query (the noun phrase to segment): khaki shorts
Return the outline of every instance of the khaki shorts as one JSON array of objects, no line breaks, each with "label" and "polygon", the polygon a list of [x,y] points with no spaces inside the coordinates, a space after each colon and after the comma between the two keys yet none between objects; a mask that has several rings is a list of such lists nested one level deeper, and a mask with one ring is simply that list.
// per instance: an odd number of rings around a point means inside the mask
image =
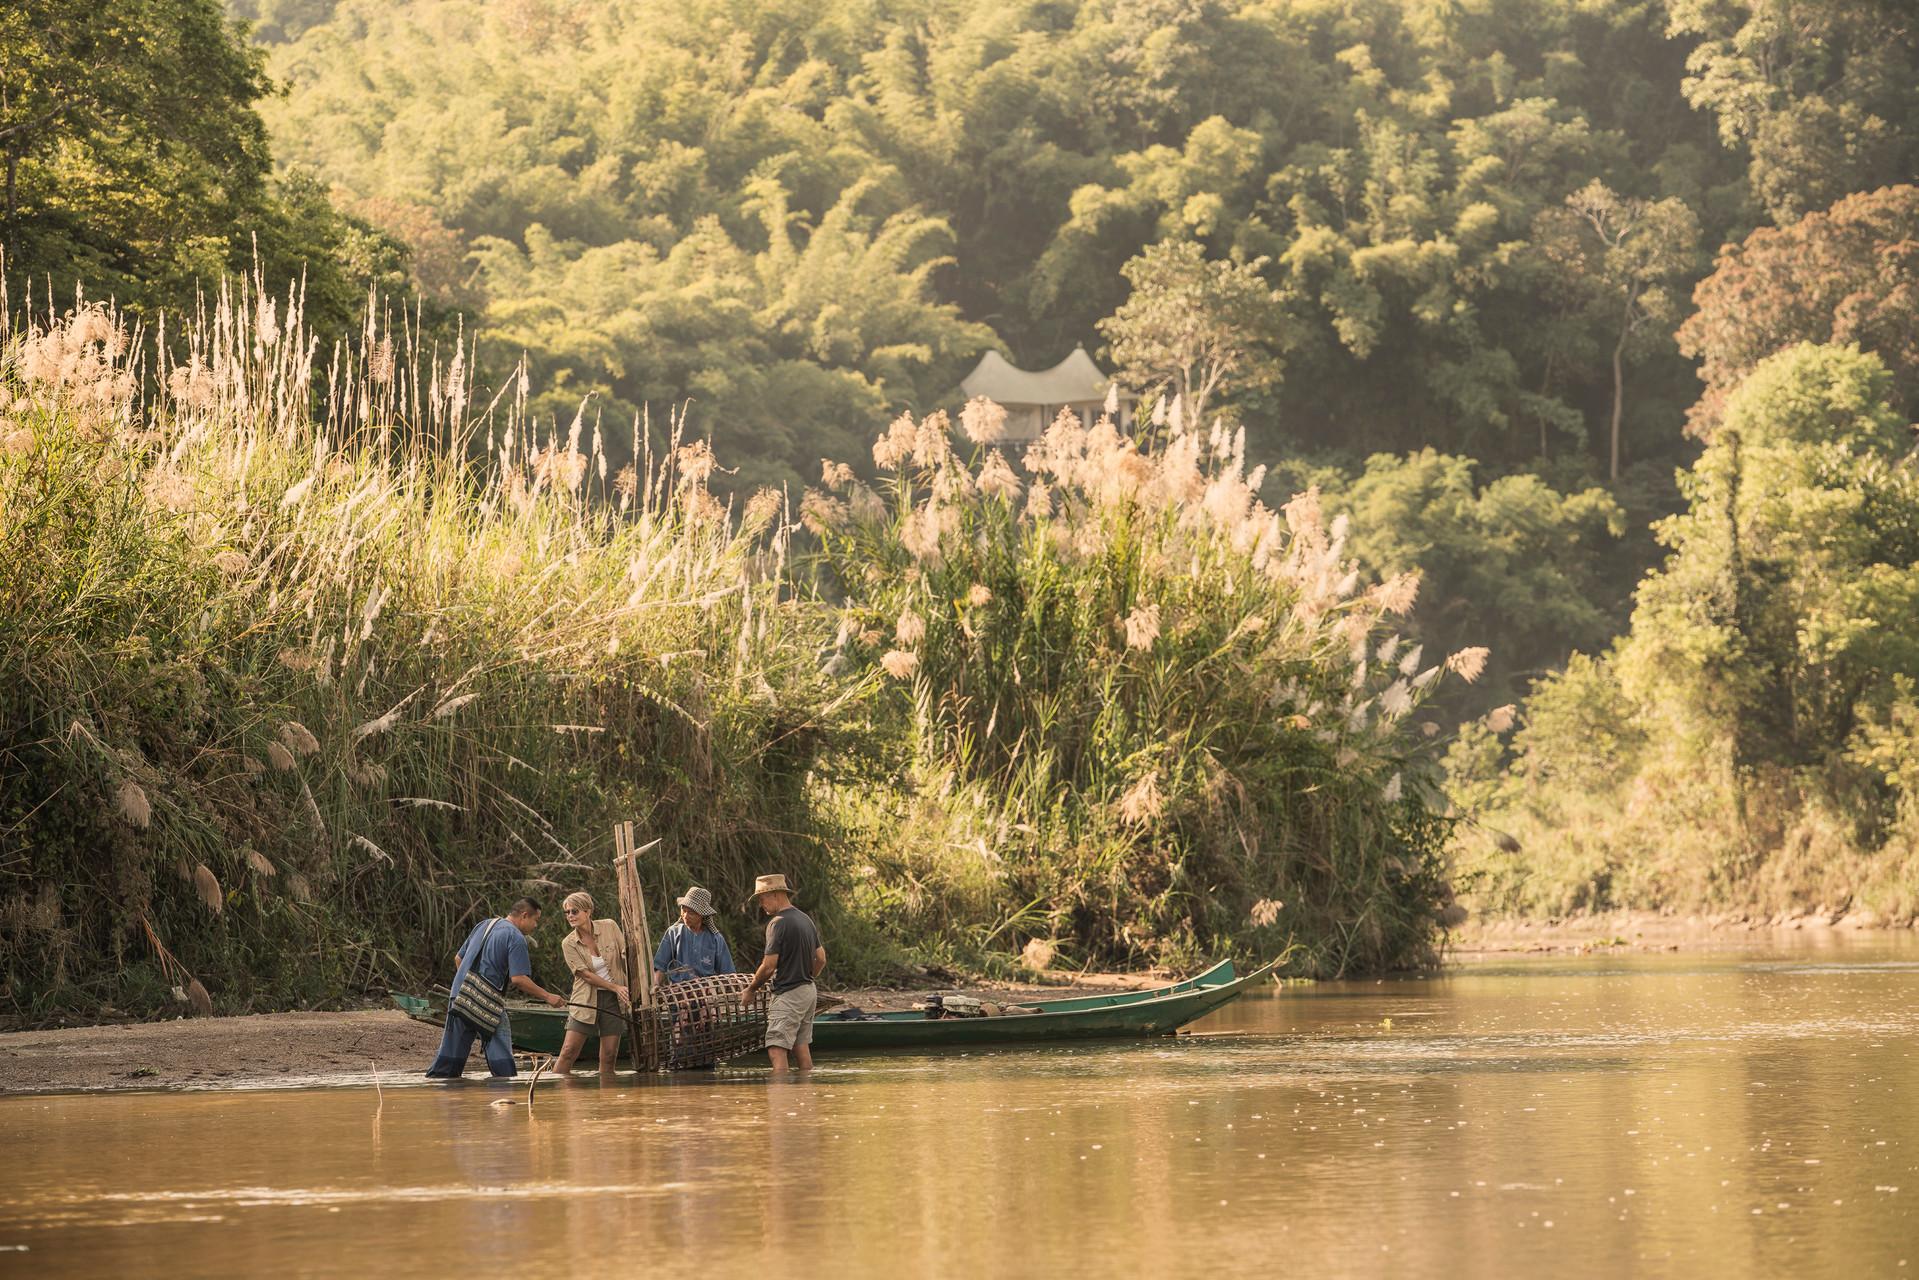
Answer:
[{"label": "khaki shorts", "polygon": [[770,997],[765,1044],[768,1048],[793,1049],[810,1045],[813,1037],[813,1026],[818,997],[815,984],[808,983]]}]

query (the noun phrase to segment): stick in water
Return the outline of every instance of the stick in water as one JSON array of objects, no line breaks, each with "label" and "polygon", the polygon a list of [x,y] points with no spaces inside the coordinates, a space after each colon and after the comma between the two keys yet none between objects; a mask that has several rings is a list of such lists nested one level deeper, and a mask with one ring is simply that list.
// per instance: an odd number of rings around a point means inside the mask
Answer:
[{"label": "stick in water", "polygon": [[544,1055],[537,1060],[533,1076],[529,1083],[527,1094],[527,1104],[531,1116],[534,1098],[534,1092],[544,1068],[551,1059],[550,1055]]}]

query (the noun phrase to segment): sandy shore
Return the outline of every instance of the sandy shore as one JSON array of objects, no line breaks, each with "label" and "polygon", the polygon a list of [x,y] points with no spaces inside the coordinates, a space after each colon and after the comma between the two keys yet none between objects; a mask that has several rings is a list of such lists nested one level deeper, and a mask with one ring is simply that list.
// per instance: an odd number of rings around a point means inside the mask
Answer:
[{"label": "sandy shore", "polygon": [[423,1072],[438,1046],[439,1031],[391,1009],[341,1012],[293,1013],[186,1019],[0,1034],[0,1093],[78,1091],[293,1084],[320,1077],[413,1075]]},{"label": "sandy shore", "polygon": [[[0,1034],[0,1094],[87,1091],[277,1087],[315,1083],[372,1083],[376,1070],[385,1081],[418,1078],[436,1053],[440,1031],[389,1008],[339,1012],[287,1013],[104,1025]],[[1017,1000],[1147,986],[1170,980],[1163,975],[1098,975],[1063,984],[952,988],[987,997]],[[908,1008],[924,992],[862,989],[834,992],[841,1000],[871,1010]],[[476,1052],[470,1071],[484,1070]]]}]

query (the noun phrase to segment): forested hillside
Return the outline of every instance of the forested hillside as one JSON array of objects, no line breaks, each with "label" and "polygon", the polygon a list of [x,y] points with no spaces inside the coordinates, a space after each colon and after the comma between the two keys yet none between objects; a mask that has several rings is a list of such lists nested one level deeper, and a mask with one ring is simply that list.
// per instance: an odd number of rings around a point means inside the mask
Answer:
[{"label": "forested hillside", "polygon": [[287,95],[265,106],[281,162],[318,172],[348,208],[407,238],[429,291],[474,306],[498,358],[529,350],[559,413],[589,391],[611,410],[694,398],[726,451],[770,474],[807,472],[835,432],[871,417],[874,404],[930,408],[983,346],[997,342],[1028,368],[1101,341],[1095,325],[1127,297],[1122,267],[1152,242],[1194,239],[1212,256],[1257,262],[1273,293],[1283,377],[1231,399],[1261,442],[1348,455],[1429,447],[1570,479],[1611,471],[1612,413],[1619,400],[1622,460],[1669,467],[1696,384],[1670,338],[1713,247],[1767,216],[1717,116],[1688,102],[1686,60],[1712,32],[1668,33],[1685,16],[1641,3],[1099,3],[584,4],[558,0],[430,0],[404,5],[348,1],[274,55]]}]

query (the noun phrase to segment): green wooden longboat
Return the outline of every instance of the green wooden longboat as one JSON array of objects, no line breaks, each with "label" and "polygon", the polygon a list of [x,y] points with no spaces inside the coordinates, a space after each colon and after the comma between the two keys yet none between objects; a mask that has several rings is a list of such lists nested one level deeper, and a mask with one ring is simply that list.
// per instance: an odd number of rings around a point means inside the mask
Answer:
[{"label": "green wooden longboat", "polygon": [[[962,1046],[1164,1036],[1227,1004],[1273,971],[1272,962],[1240,978],[1229,959],[1184,982],[1154,989],[1024,1002],[1041,1012],[988,1017],[928,1019],[919,1011],[881,1013],[873,1021],[836,1018],[837,1010],[821,1015],[814,1024],[814,1049],[822,1051],[865,1049],[935,1049]],[[513,1045],[519,1051],[558,1054],[563,1036],[566,1012],[532,1004],[510,1004]],[[437,1025],[444,1024],[445,998],[395,993],[392,1000],[409,1016]]]}]

